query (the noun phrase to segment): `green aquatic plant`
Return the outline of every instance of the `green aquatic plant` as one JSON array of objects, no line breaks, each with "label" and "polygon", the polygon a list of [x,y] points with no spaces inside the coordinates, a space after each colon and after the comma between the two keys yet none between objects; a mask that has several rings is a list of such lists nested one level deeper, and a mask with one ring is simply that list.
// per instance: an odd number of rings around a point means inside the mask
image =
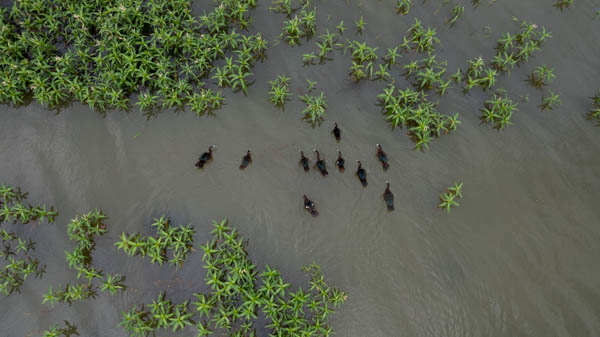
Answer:
[{"label": "green aquatic plant", "polygon": [[[158,236],[142,236],[138,233],[129,234],[125,233],[121,233],[121,239],[114,244],[118,249],[123,250],[128,256],[136,256],[149,257],[152,263],[157,263],[160,265],[167,261],[178,269],[181,268],[183,263],[187,258],[193,246],[195,230],[190,225],[175,227],[171,225],[171,220],[163,215],[159,218],[154,218],[154,222],[150,226],[156,230]],[[169,251],[171,257],[169,260]]]},{"label": "green aquatic plant", "polygon": [[276,79],[269,82],[271,88],[268,94],[270,102],[277,107],[281,108],[283,111],[285,108],[285,104],[289,99],[291,92],[288,87],[290,79],[283,75],[278,75]]},{"label": "green aquatic plant", "polygon": [[387,119],[394,128],[399,127],[407,127],[411,138],[415,144],[415,148],[422,151],[428,148],[431,141],[435,138],[455,130],[461,122],[458,119],[458,113],[452,116],[444,115],[438,112],[436,103],[429,101],[424,91],[407,88],[404,90],[397,90],[393,84],[389,84],[378,96],[379,103]]},{"label": "green aquatic plant", "polygon": [[501,38],[497,40],[496,52],[491,65],[500,73],[508,72],[516,66],[519,66],[528,60],[533,53],[540,50],[546,38],[550,38],[551,34],[543,27],[539,27],[535,24],[531,24],[525,21],[520,24],[521,31],[513,35],[507,32],[503,34]]},{"label": "green aquatic plant", "polygon": [[393,48],[387,48],[387,52],[385,56],[383,58],[388,66],[389,67],[390,67],[396,64],[398,58],[401,56],[398,51],[399,46],[397,46]]},{"label": "green aquatic plant", "polygon": [[411,8],[412,2],[412,0],[397,0],[395,9],[397,14],[407,15],[409,12]]},{"label": "green aquatic plant", "polygon": [[[207,93],[204,78],[215,78],[219,85],[246,93],[251,70],[255,62],[265,60],[268,43],[259,33],[253,34],[245,33],[251,21],[250,11],[256,6],[255,0],[223,0],[199,16],[192,14],[191,0],[169,0],[140,1],[120,0],[105,2],[56,3],[48,0],[31,1],[15,2],[1,15],[0,52],[6,62],[0,63],[0,73],[3,79],[0,88],[0,103],[16,105],[23,104],[30,98],[51,109],[58,109],[74,101],[79,101],[102,114],[111,109],[129,110],[131,97],[137,97],[136,105],[149,119],[164,109],[183,109],[187,104],[199,114],[221,106],[216,101],[222,99],[220,95],[208,105],[205,98],[200,102],[196,93]],[[307,9],[303,16],[302,29],[310,31],[314,12]],[[226,66],[216,66],[224,61]]]},{"label": "green aquatic plant", "polygon": [[434,46],[440,42],[435,29],[429,27],[426,29],[423,27],[421,21],[415,18],[415,23],[409,28],[408,33],[409,40],[405,40],[404,44],[408,50],[411,48],[416,50],[420,52],[431,52],[434,50]]},{"label": "green aquatic plant", "polygon": [[555,77],[553,68],[549,68],[545,65],[538,66],[529,76],[527,80],[529,84],[539,89],[550,84],[554,79]]},{"label": "green aquatic plant", "polygon": [[52,325],[49,329],[42,331],[42,337],[61,337],[59,336],[70,337],[74,335],[79,336],[78,327],[74,324],[66,320],[64,320],[65,326],[61,327],[56,324]]},{"label": "green aquatic plant", "polygon": [[600,92],[599,92],[591,99],[593,100],[592,107],[587,113],[586,115],[586,119],[591,120],[595,120],[599,123],[596,125],[600,126]]},{"label": "green aquatic plant", "polygon": [[573,0],[558,0],[552,5],[557,8],[562,12],[565,8],[570,10],[570,6],[573,5]]},{"label": "green aquatic plant", "polygon": [[542,96],[542,103],[538,106],[540,107],[542,111],[548,109],[548,110],[552,110],[556,105],[560,105],[561,103],[559,94],[556,94],[551,91],[550,91],[548,96],[546,97]]},{"label": "green aquatic plant", "polygon": [[353,41],[348,40],[345,48],[344,49],[344,53],[350,50],[352,57],[352,64],[349,70],[349,76],[353,81],[358,82],[364,79],[370,79],[372,76],[374,63],[379,57],[376,52],[378,48],[369,46],[365,42]]},{"label": "green aquatic plant", "polygon": [[303,115],[303,119],[309,121],[313,127],[323,121],[325,117],[325,111],[327,107],[327,101],[323,91],[318,95],[312,95],[306,94],[299,96],[300,101],[302,101],[306,105],[302,112],[304,116]]},{"label": "green aquatic plant", "polygon": [[314,81],[307,79],[306,78],[307,90],[309,93],[313,91],[317,84],[317,81]]},{"label": "green aquatic plant", "polygon": [[462,190],[463,182],[458,183],[456,181],[453,186],[447,188],[447,192],[440,194],[440,199],[442,202],[437,206],[444,209],[449,213],[452,207],[458,207],[460,204],[456,201],[457,197],[462,199]]},{"label": "green aquatic plant", "polygon": [[343,34],[346,29],[344,25],[344,23],[342,19],[337,26],[336,27],[336,28],[341,36],[342,34],[343,36]]},{"label": "green aquatic plant", "polygon": [[[16,233],[8,231],[4,228],[0,228],[0,238],[2,241],[3,249],[0,253],[0,257],[4,257],[4,262],[0,267],[0,294],[9,295],[15,293],[19,293],[24,283],[31,274],[37,278],[41,278],[45,272],[46,266],[41,264],[37,257],[33,255],[35,244],[31,239],[21,239]],[[45,222],[50,223],[54,223],[58,214],[52,207],[48,211],[45,205],[40,206],[36,206],[29,204],[25,205],[28,196],[27,193],[22,192],[20,188],[4,184],[0,184],[0,225],[8,223],[24,225],[33,222],[41,223]]]},{"label": "green aquatic plant", "polygon": [[[66,284],[64,288],[60,286],[55,289],[50,286],[47,293],[43,297],[42,304],[48,303],[52,305],[59,303],[66,302],[70,305],[75,301],[83,301],[89,298],[95,298],[98,294],[98,285],[94,280],[100,281],[104,276],[103,271],[97,268],[92,265],[92,254],[95,249],[96,243],[96,239],[107,233],[107,227],[104,221],[109,218],[101,212],[103,211],[96,210],[83,214],[77,214],[67,225],[67,232],[69,240],[76,241],[77,245],[72,251],[65,251],[66,259],[69,269],[73,269],[77,270],[77,278],[86,280],[86,283],[70,284]],[[107,281],[116,285],[114,289],[106,288],[104,284],[99,287],[103,291],[108,290],[113,294],[118,290],[124,290],[124,278],[107,274]]]},{"label": "green aquatic plant", "polygon": [[456,4],[450,11],[450,13],[451,17],[446,20],[446,22],[449,26],[451,28],[455,25],[459,18],[463,15],[464,11],[464,6]]},{"label": "green aquatic plant", "polygon": [[360,19],[354,22],[355,27],[356,31],[358,34],[362,34],[364,31],[366,27],[366,23],[361,15]]},{"label": "green aquatic plant", "polygon": [[517,110],[517,104],[512,101],[506,94],[505,90],[497,90],[490,99],[486,101],[483,109],[481,118],[484,123],[492,123],[499,130],[503,130],[507,126],[513,124],[511,121],[512,114]]},{"label": "green aquatic plant", "polygon": [[130,336],[144,336],[156,333],[162,329],[182,330],[189,326],[194,326],[198,336],[220,335],[235,336],[256,336],[257,324],[263,324],[262,328],[271,336],[329,336],[333,332],[328,320],[335,309],[346,301],[346,293],[327,284],[319,266],[314,263],[301,269],[309,276],[308,288],[299,288],[294,291],[291,283],[285,282],[281,274],[277,269],[266,265],[262,273],[249,258],[246,248],[247,242],[236,229],[229,226],[227,220],[214,221],[210,240],[202,247],[205,273],[206,292],[193,294],[193,298],[174,304],[163,290],[151,304],[133,307],[123,313],[120,325]]}]

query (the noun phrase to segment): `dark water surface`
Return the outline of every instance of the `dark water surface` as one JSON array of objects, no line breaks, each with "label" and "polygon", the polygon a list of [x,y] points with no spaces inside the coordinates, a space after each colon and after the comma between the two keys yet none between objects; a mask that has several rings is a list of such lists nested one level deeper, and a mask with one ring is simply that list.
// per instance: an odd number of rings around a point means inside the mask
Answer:
[{"label": "dark water surface", "polygon": [[[49,266],[43,280],[27,279],[21,294],[0,298],[0,336],[35,336],[51,324],[69,320],[79,325],[81,336],[127,336],[118,326],[121,312],[136,304],[149,303],[165,287],[173,301],[181,301],[202,288],[204,274],[198,250],[180,270],[152,265],[148,259],[128,258],[112,246],[122,231],[149,233],[152,217],[166,213],[176,223],[196,225],[198,244],[207,240],[211,219],[227,218],[250,240],[249,251],[256,264],[276,266],[297,285],[306,285],[299,267],[314,261],[322,265],[327,281],[349,293],[348,300],[332,319],[337,336],[600,336],[600,319],[600,129],[584,119],[594,93],[600,86],[600,19],[591,20],[600,4],[584,0],[562,13],[551,6],[552,1],[503,1],[475,9],[465,1],[465,15],[452,30],[443,23],[451,7],[431,1],[416,1],[407,18],[393,14],[394,1],[317,1],[320,34],[343,19],[349,29],[345,35],[384,48],[398,44],[416,16],[439,31],[438,60],[448,59],[448,72],[465,67],[466,59],[481,56],[489,60],[501,32],[518,32],[513,16],[547,27],[554,35],[526,65],[501,78],[497,87],[505,87],[513,99],[529,94],[529,103],[521,103],[511,126],[500,133],[479,122],[479,111],[488,95],[477,88],[465,97],[457,87],[441,100],[440,111],[461,114],[459,131],[434,141],[425,153],[417,152],[403,130],[391,130],[375,103],[384,82],[351,83],[347,78],[350,56],[334,53],[335,60],[324,65],[301,67],[301,53],[315,50],[314,39],[298,48],[272,43],[268,60],[254,68],[256,83],[250,87],[248,97],[226,91],[227,105],[214,116],[199,118],[188,112],[167,112],[148,122],[137,112],[111,112],[105,119],[78,103],[56,114],[35,104],[19,109],[0,106],[0,180],[30,192],[30,202],[56,206],[60,213],[55,225],[12,226],[20,235],[37,240],[36,255]],[[126,274],[130,290],[117,296],[102,294],[95,300],[51,307],[39,304],[48,286],[76,281],[76,272],[67,270],[63,252],[74,247],[65,234],[68,220],[97,207],[109,215],[109,232],[98,241],[93,262],[106,272]],[[280,73],[291,77],[295,95],[303,91],[305,78],[318,81],[317,90],[324,90],[329,102],[326,122],[315,130],[300,120],[301,105],[296,98],[282,112],[266,102],[267,82]],[[542,92],[528,87],[524,80],[532,68],[544,63],[556,68],[557,78],[549,88],[561,94],[562,105],[551,112],[538,110]],[[299,148],[308,153],[317,146],[332,169],[325,179],[314,170],[307,174],[297,166]],[[253,25],[272,41],[282,28],[283,15],[267,13],[267,4],[261,1]],[[437,208],[439,194],[454,181],[464,181],[464,199],[449,215]],[[194,168],[195,159],[211,144],[218,145],[214,160],[202,172]],[[396,212],[387,213],[381,196],[387,179],[396,197]],[[381,143],[391,159],[391,168],[384,173],[374,157],[376,143]],[[368,171],[369,187],[363,188],[354,175],[356,158],[362,160]],[[315,219],[302,209],[302,193],[309,195],[318,205],[321,215]],[[343,175],[333,169],[336,148],[341,150],[350,167]],[[237,168],[246,149],[253,148],[254,163],[243,172]],[[351,24],[363,14],[367,25],[364,36],[353,35]],[[342,140],[338,145],[330,133],[334,120],[343,128]],[[406,86],[397,69],[393,72],[400,88]],[[195,334],[191,328],[178,336]]]}]

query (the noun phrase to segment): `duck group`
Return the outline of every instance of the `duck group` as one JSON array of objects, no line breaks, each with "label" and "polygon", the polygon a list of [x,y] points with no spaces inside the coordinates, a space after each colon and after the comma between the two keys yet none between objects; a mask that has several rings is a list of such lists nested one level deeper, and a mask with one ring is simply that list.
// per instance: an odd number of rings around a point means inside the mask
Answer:
[{"label": "duck group", "polygon": [[[316,157],[313,167],[316,170],[325,178],[328,174],[327,165],[325,160],[317,149],[312,149]],[[206,152],[202,153],[195,165],[198,169],[202,169],[208,163],[213,160],[213,153],[216,149],[216,145],[210,145]],[[390,166],[388,156],[384,151],[380,144],[376,144],[376,148],[375,155],[382,166],[383,170],[387,171]],[[386,187],[383,196],[388,211],[394,211],[394,195],[391,191],[389,181],[386,181]],[[357,166],[355,174],[363,187],[368,187],[367,175],[367,171],[364,169],[360,160],[356,160]],[[303,198],[304,208],[315,218],[319,213],[314,202],[308,198],[304,193]],[[310,160],[301,149],[299,150],[300,158],[298,163],[306,173],[310,171]],[[346,161],[342,156],[341,150],[337,150],[337,157],[335,165],[340,173],[344,173]],[[239,168],[242,170],[246,169],[252,162],[251,149],[248,149],[242,159]],[[337,142],[341,142],[341,130],[336,122],[332,131]]]}]

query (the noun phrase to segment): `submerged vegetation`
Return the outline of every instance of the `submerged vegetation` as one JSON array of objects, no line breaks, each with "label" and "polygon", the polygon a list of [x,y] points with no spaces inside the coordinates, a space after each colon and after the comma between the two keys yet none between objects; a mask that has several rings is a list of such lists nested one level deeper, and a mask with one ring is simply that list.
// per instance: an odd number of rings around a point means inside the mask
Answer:
[{"label": "submerged vegetation", "polygon": [[182,330],[188,326],[195,326],[198,336],[222,335],[235,336],[257,336],[256,325],[264,322],[270,336],[331,336],[332,329],[328,322],[330,316],[338,306],[346,300],[346,294],[336,288],[330,287],[325,281],[319,266],[314,263],[301,269],[309,275],[308,289],[299,288],[295,291],[291,290],[291,284],[284,281],[279,271],[267,265],[262,273],[250,260],[246,248],[246,242],[236,229],[229,226],[226,220],[213,222],[212,239],[202,247],[204,266],[206,270],[205,282],[211,289],[205,293],[193,293],[193,299],[174,304],[163,291],[151,304],[133,307],[129,310],[122,313],[121,327],[132,336],[147,336],[163,329]]},{"label": "submerged vegetation", "polygon": [[[149,257],[152,263],[157,263],[160,265],[167,261],[177,268],[181,268],[183,263],[187,258],[193,246],[195,231],[190,225],[177,227],[171,226],[171,220],[163,215],[159,218],[155,218],[151,226],[158,234],[158,236],[142,236],[138,233],[129,234],[122,233],[120,239],[115,245],[118,249],[123,250],[128,256],[136,256]],[[170,251],[171,258],[168,257]]]},{"label": "submerged vegetation", "polygon": [[[187,105],[199,115],[222,107],[223,95],[205,86],[205,79],[214,79],[218,85],[247,93],[253,63],[266,57],[267,41],[259,34],[238,33],[248,28],[251,19],[250,11],[255,5],[254,0],[223,0],[211,11],[195,18],[191,11],[191,0],[166,1],[121,0],[106,2],[82,1],[77,3],[27,0],[13,2],[11,9],[0,8],[0,71],[3,79],[0,88],[0,102],[17,106],[27,103],[29,97],[48,108],[56,109],[72,101],[79,101],[102,113],[110,109],[129,110],[131,97],[138,96],[137,106],[149,117],[166,108],[181,109]],[[223,65],[216,65],[219,60],[223,61]]]},{"label": "submerged vegetation", "polygon": [[[0,294],[6,295],[10,295],[16,292],[19,293],[24,283],[31,274],[40,279],[45,271],[46,266],[40,264],[38,258],[33,255],[35,243],[30,239],[21,239],[16,233],[0,228],[0,236],[3,245],[3,249],[0,253],[0,257],[4,258],[5,263],[0,271]],[[46,221],[53,224],[58,213],[52,207],[48,211],[45,205],[39,206],[25,205],[27,198],[27,193],[22,192],[20,188],[3,184],[0,187],[0,225],[9,223],[25,225],[34,222],[42,223]]]}]

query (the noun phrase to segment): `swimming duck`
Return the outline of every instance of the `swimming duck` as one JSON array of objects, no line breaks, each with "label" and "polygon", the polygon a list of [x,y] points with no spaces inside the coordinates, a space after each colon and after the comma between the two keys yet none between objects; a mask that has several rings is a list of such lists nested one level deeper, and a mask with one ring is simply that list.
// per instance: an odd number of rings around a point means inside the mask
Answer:
[{"label": "swimming duck", "polygon": [[241,163],[240,165],[240,169],[244,169],[252,162],[251,151],[250,149],[249,149],[246,154],[243,158]]},{"label": "swimming duck", "polygon": [[326,168],[326,164],[324,160],[320,159],[320,157],[319,153],[316,149],[312,150],[316,153],[317,157],[317,161],[315,165],[315,166],[321,173],[324,176],[328,175],[328,172]]},{"label": "swimming duck", "polygon": [[303,151],[300,150],[301,158],[299,162],[300,166],[301,164],[305,172],[308,172],[309,170],[309,159],[305,157]]},{"label": "swimming duck", "polygon": [[381,145],[379,144],[377,144],[377,151],[376,155],[379,160],[382,164],[384,170],[387,170],[389,167],[388,159],[387,155],[382,149]]},{"label": "swimming duck", "polygon": [[359,179],[364,187],[366,187],[368,184],[366,176],[366,171],[363,167],[362,169],[362,163],[358,160],[356,161],[359,165],[357,169],[356,174]]},{"label": "swimming duck", "polygon": [[338,157],[335,163],[339,170],[339,172],[343,173],[345,169],[345,159],[343,158],[340,150],[337,150],[338,154]]},{"label": "swimming duck", "polygon": [[215,147],[216,146],[212,145],[210,147],[209,145],[208,151],[203,153],[198,160],[195,165],[198,168],[203,168],[206,162],[210,161],[213,157],[212,154],[213,150]]},{"label": "swimming duck", "polygon": [[303,195],[304,201],[304,208],[314,217],[315,217],[319,214],[313,201],[309,199],[308,198],[306,195]]},{"label": "swimming duck", "polygon": [[334,135],[337,141],[339,142],[341,138],[341,131],[338,127],[337,123],[334,123],[335,126],[332,132]]},{"label": "swimming duck", "polygon": [[388,181],[386,181],[386,189],[384,193],[383,192],[383,197],[386,203],[388,211],[393,211],[394,209],[394,196],[392,192],[390,191],[389,186],[390,185]]}]

